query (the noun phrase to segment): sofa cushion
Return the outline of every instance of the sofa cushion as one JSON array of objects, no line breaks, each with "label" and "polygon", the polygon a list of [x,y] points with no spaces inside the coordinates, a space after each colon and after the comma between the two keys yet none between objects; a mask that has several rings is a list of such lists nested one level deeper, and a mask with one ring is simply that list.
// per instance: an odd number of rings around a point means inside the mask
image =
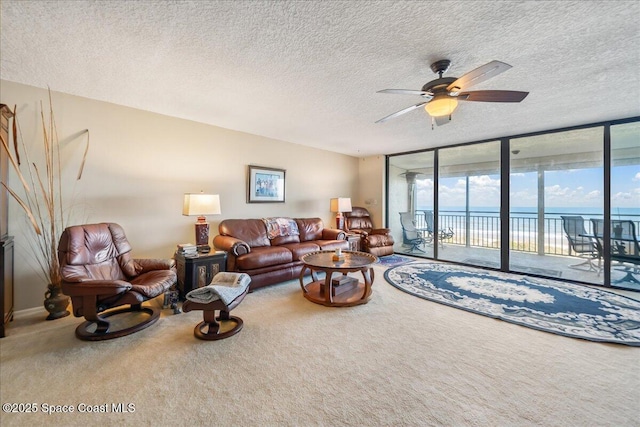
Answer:
[{"label": "sofa cushion", "polygon": [[300,241],[303,242],[308,241],[317,240],[322,238],[323,223],[320,218],[302,218],[296,220],[300,234]]},{"label": "sofa cushion", "polygon": [[219,225],[219,233],[222,235],[232,236],[245,242],[252,248],[270,246],[271,244],[267,236],[267,231],[265,223],[260,219],[225,219]]},{"label": "sofa cushion", "polygon": [[271,245],[274,246],[279,246],[292,243],[298,243],[300,242],[299,235],[290,235],[288,236],[284,236],[274,237],[271,241]]},{"label": "sofa cushion", "polygon": [[285,247],[253,247],[250,253],[238,256],[236,260],[236,266],[241,270],[249,270],[292,262],[293,258],[292,252]]},{"label": "sofa cushion", "polygon": [[294,261],[299,261],[300,257],[308,253],[313,252],[320,250],[320,246],[313,242],[304,242],[300,243],[293,243],[282,245],[291,251]]}]

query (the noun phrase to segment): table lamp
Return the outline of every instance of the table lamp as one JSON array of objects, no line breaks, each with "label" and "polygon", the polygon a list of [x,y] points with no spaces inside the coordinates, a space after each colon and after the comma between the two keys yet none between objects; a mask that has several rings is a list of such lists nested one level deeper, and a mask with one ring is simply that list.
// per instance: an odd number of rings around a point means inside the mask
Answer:
[{"label": "table lamp", "polygon": [[206,253],[210,252],[211,248],[208,243],[209,239],[209,224],[206,220],[205,215],[216,215],[221,214],[219,195],[199,193],[188,193],[184,195],[183,211],[183,215],[188,216],[198,216],[197,220],[195,224],[196,242],[198,253]]},{"label": "table lamp", "polygon": [[338,229],[342,230],[344,225],[344,217],[342,216],[342,212],[352,212],[351,199],[349,198],[332,198],[330,201],[330,211],[336,213],[336,225]]}]

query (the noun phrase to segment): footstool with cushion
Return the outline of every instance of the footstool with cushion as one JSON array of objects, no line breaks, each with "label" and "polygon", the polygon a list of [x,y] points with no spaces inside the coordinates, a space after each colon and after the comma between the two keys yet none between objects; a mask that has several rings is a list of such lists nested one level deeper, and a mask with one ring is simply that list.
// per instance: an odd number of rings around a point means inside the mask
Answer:
[{"label": "footstool with cushion", "polygon": [[[230,311],[240,304],[248,292],[251,279],[249,275],[245,273],[221,272],[216,274],[209,285],[190,291],[186,296],[186,300],[181,308],[185,312],[198,310],[203,311],[204,320],[194,327],[194,337],[205,340],[217,340],[227,338],[236,334],[243,328],[243,322],[241,318],[230,315]],[[218,317],[215,312],[219,311]]]}]

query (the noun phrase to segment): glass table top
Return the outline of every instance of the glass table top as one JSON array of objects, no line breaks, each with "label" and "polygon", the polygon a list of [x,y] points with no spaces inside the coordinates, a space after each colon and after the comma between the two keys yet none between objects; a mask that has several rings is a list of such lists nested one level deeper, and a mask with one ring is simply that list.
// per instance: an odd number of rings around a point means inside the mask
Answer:
[{"label": "glass table top", "polygon": [[333,268],[338,269],[343,268],[347,269],[352,268],[361,268],[378,262],[378,258],[374,255],[368,253],[356,251],[342,251],[343,260],[339,261],[334,261],[333,258],[335,251],[317,251],[305,255],[300,258],[306,264],[313,267],[326,268]]}]

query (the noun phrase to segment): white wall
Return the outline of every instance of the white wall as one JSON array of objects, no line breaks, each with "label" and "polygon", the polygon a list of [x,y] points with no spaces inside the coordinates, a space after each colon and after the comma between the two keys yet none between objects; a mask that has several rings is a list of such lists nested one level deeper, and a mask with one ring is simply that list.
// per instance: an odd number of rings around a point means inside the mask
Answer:
[{"label": "white wall", "polygon": [[[62,154],[66,200],[74,200],[71,223],[116,222],[123,225],[136,257],[171,257],[177,243],[194,242],[194,218],[181,215],[183,193],[201,191],[220,194],[222,215],[207,218],[211,224],[211,238],[216,234],[219,222],[226,218],[257,218],[274,216],[321,217],[327,225],[334,226],[334,216],[329,210],[329,199],[338,196],[357,198],[360,166],[357,158],[258,136],[61,93],[53,92],[53,103]],[[46,283],[35,268],[25,232],[28,228],[25,214],[12,199],[9,208],[9,233],[15,237],[16,245],[15,269],[15,310],[42,306]],[[47,90],[1,80],[1,102],[10,106],[17,104],[19,121],[25,141],[41,144],[40,101],[47,102]],[[249,164],[286,169],[286,203],[246,204],[246,172]],[[86,139],[84,129],[89,129],[90,148],[82,181],[74,181]],[[365,186],[362,198],[375,198],[381,207],[380,183]],[[15,173],[9,176],[10,187],[19,188],[20,184]],[[30,148],[40,150],[39,145]]]}]

